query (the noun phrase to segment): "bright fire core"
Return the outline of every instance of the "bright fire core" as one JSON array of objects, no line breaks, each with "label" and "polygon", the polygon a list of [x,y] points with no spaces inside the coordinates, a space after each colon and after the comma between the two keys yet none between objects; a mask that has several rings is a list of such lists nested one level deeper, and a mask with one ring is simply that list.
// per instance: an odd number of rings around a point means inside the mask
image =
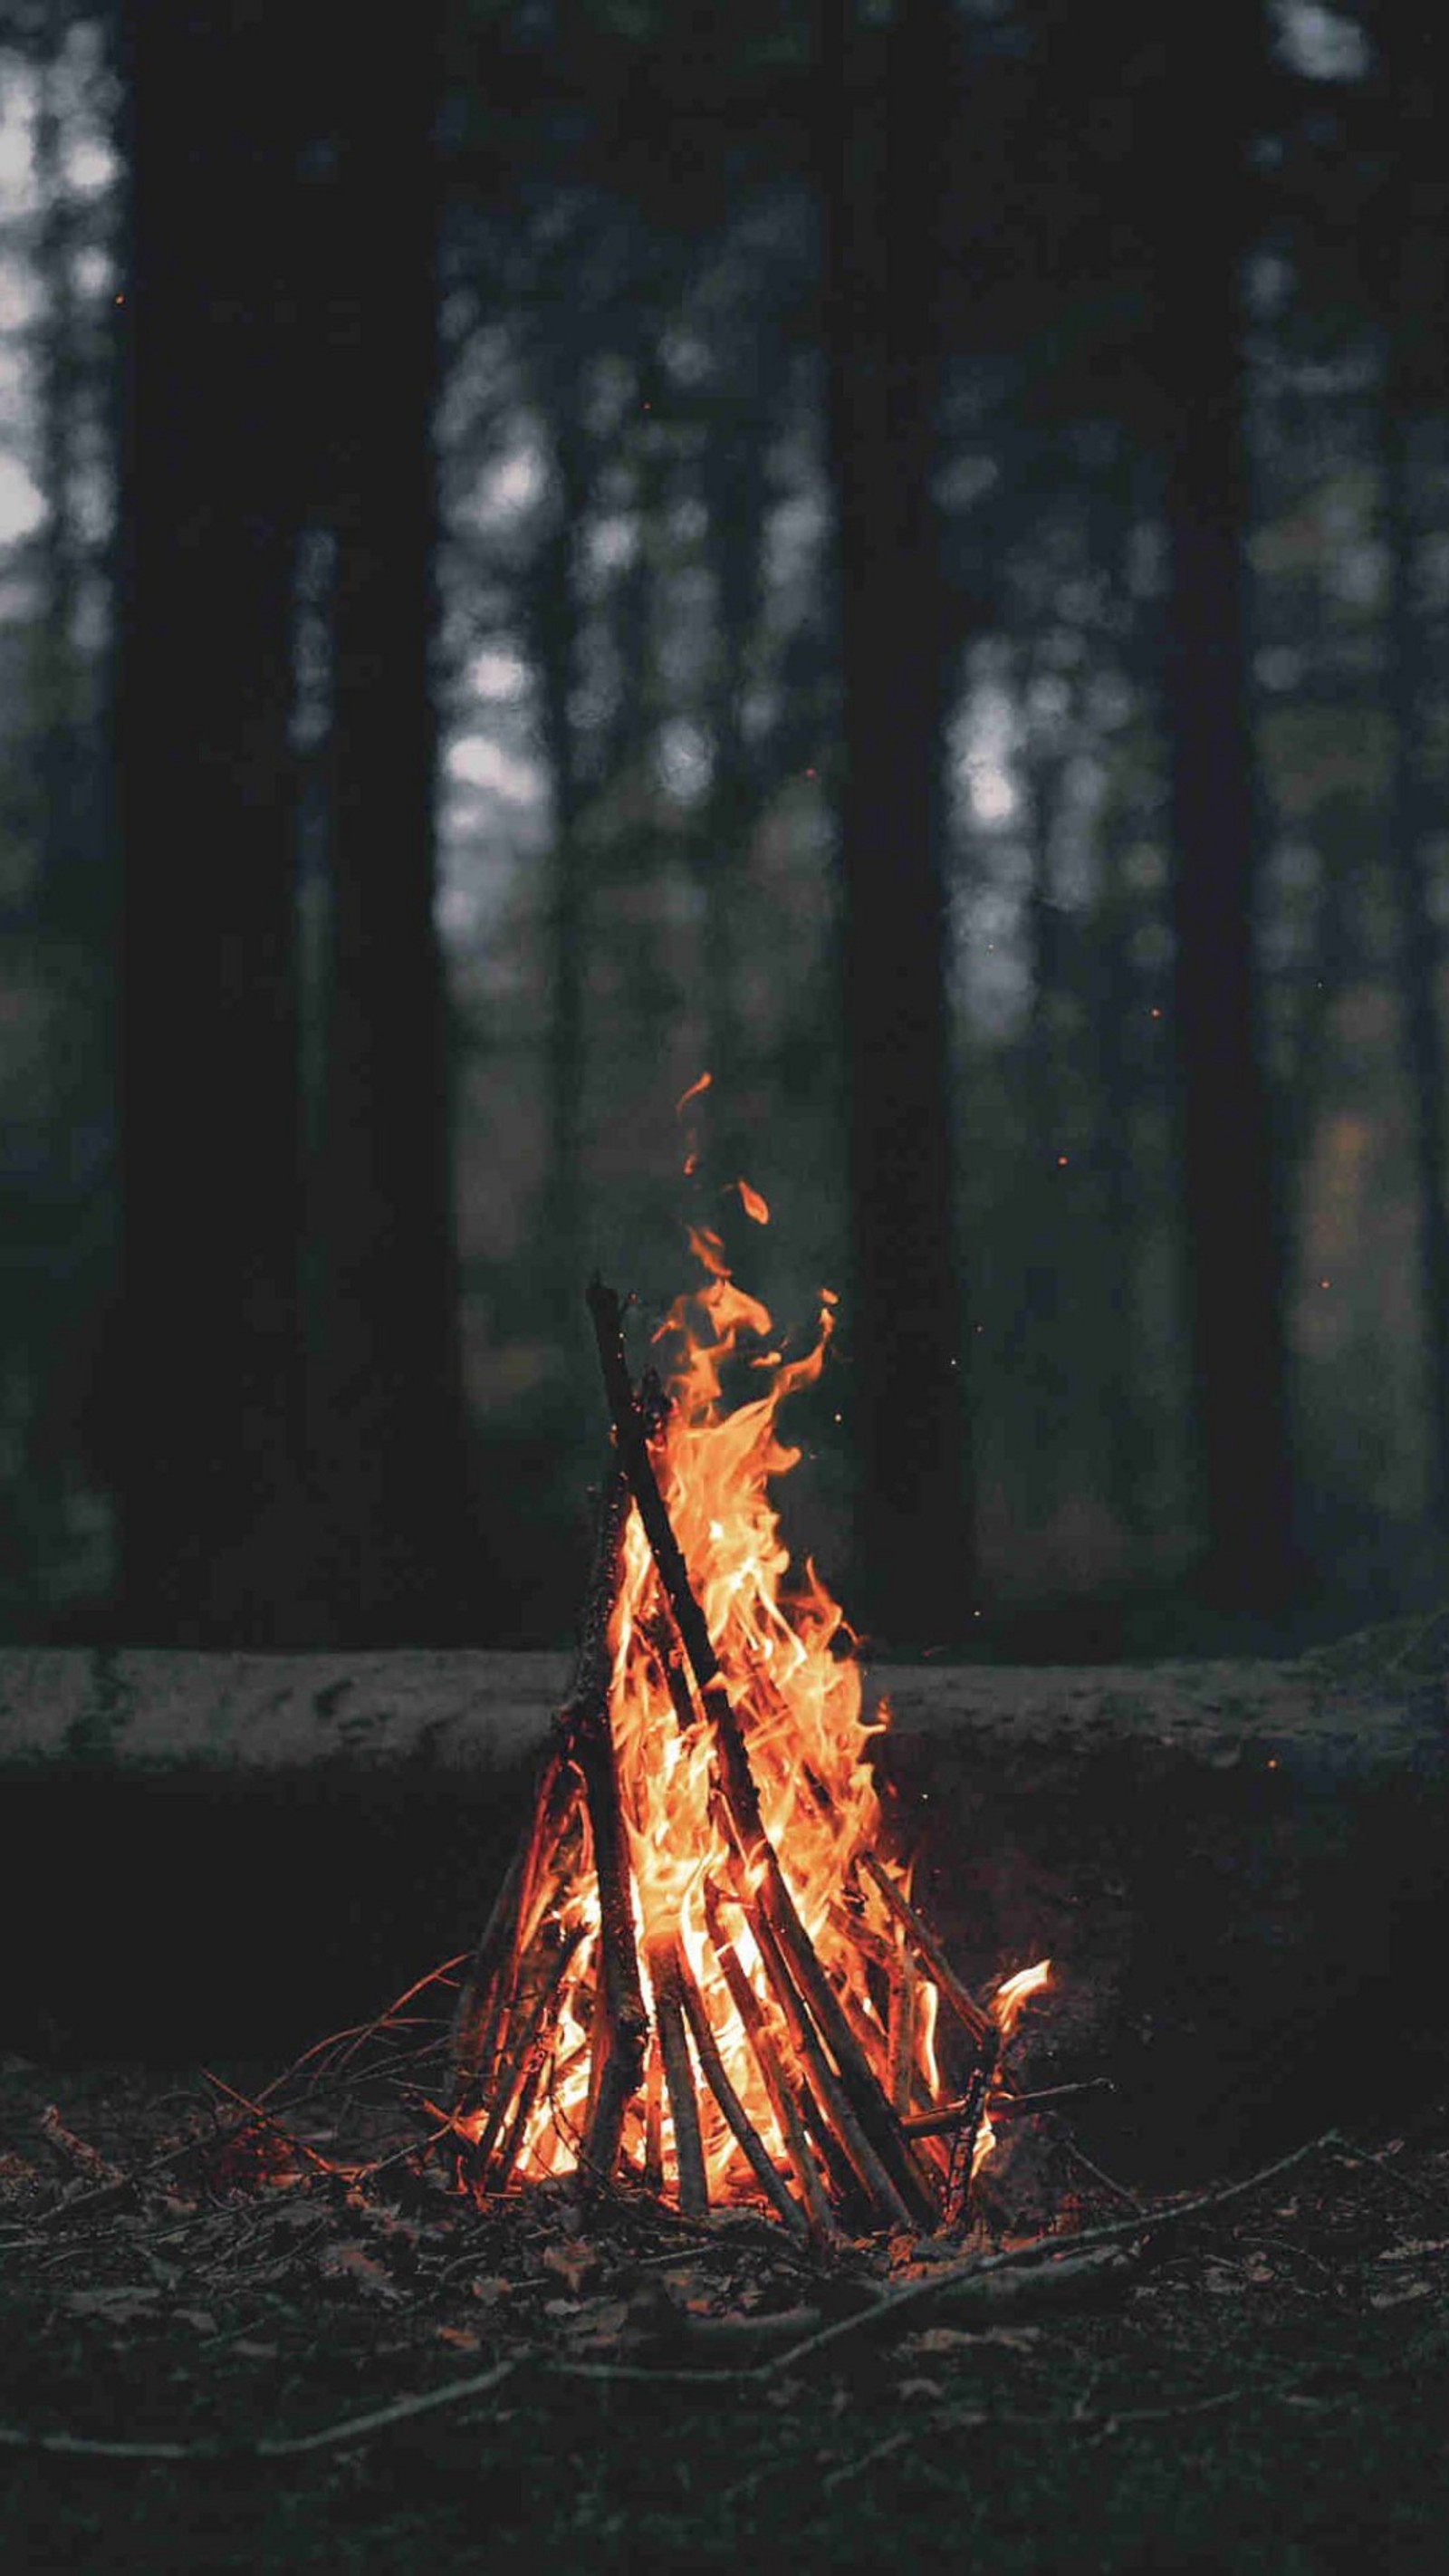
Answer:
[{"label": "bright fire core", "polygon": [[[805,1356],[788,1361],[775,1343],[769,1311],[732,1281],[718,1236],[696,1228],[689,1240],[706,1276],[697,1290],[680,1298],[656,1336],[675,1356],[667,1421],[652,1450],[660,1484],[748,1751],[765,1826],[804,1926],[881,2083],[903,2117],[940,2102],[936,1984],[907,1954],[891,1910],[860,1865],[878,1846],[882,1817],[866,1752],[877,1730],[863,1719],[861,1674],[842,1612],[810,1563],[793,1582],[769,1486],[800,1458],[776,1430],[784,1399],[820,1377],[832,1329],[833,1294],[823,1290],[817,1337]],[[710,1726],[682,1726],[667,1676],[669,1616],[637,1511],[626,1528],[623,1580],[611,1623],[611,1721],[632,1873],[635,1928],[645,2003],[654,2022],[649,1956],[679,1939],[733,2088],[772,2159],[785,2166],[785,2142],[707,1922],[707,1904],[783,2053],[789,2042],[744,1914],[730,1898],[736,1861],[719,1807]],[[519,2170],[534,2177],[573,2170],[585,2125],[600,1966],[599,1893],[587,1849],[545,1902],[560,1939],[575,1935],[548,2073],[531,2110]],[[624,2118],[623,2162],[671,2190],[677,2177],[668,2101],[652,2047],[644,2087]],[[759,2196],[747,2163],[705,2086],[698,2087],[708,2197],[716,2206]],[[1048,1973],[1045,1961],[1003,1984],[989,2010],[1003,2037]],[[726,1410],[720,1376],[731,1362],[759,1372],[761,1393]],[[949,2150],[939,2138],[919,2139],[922,2162],[942,2171]],[[992,2146],[988,2119],[976,2140],[977,2165]],[[765,1203],[752,1192],[744,1204],[762,1222]],[[904,1894],[908,1873],[884,1864]]]}]

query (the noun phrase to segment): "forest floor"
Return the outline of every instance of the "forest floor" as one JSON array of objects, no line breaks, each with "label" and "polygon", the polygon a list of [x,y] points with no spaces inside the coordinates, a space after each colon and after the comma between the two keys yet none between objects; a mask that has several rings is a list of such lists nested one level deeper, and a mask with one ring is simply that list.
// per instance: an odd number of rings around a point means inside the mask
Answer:
[{"label": "forest floor", "polygon": [[273,2128],[203,2075],[0,2063],[0,2563],[15,2576],[101,2571],[559,2571],[795,2565],[798,2570],[955,2566],[1014,2572],[1444,2570],[1449,2558],[1449,2105],[1402,2137],[1336,2133],[1228,2197],[1153,2201],[1153,2223],[1074,2254],[1072,2233],[1139,2224],[1103,2184],[1062,2201],[1049,2261],[1023,2239],[848,2244],[818,2258],[745,2211],[689,2221],[624,2195],[587,2209],[559,2183],[480,2210],[414,2156],[375,2166],[397,2134],[398,2076],[365,2079],[339,2051],[268,2096]]}]

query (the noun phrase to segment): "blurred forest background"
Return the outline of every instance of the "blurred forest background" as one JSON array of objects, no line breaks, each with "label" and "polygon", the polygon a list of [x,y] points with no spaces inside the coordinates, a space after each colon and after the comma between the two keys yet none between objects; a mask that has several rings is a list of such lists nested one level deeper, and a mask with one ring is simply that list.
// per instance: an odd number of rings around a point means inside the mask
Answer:
[{"label": "blurred forest background", "polygon": [[574,1617],[604,1433],[582,1291],[594,1264],[656,1314],[694,1276],[683,1228],[708,1223],[798,1347],[829,1284],[841,1323],[821,1387],[792,1401],[807,1461],[780,1500],[859,1626],[894,1647],[1077,1658],[1300,1639],[1435,1605],[1449,1589],[1449,1291],[1443,1027],[1449,860],[1449,18],[1415,0],[1099,0],[419,0],[393,14],[322,0],[3,0],[0,77],[0,1630],[10,1640],[270,1645],[563,1641]]}]

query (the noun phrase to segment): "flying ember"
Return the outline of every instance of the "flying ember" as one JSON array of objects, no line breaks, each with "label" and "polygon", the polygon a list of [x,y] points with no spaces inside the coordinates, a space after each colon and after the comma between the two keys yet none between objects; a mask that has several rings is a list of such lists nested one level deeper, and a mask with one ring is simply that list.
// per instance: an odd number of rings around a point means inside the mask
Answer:
[{"label": "flying ember", "polygon": [[[887,1713],[867,1724],[852,1633],[812,1563],[793,1573],[770,1489],[799,1459],[778,1428],[782,1406],[823,1372],[837,1301],[823,1290],[812,1346],[787,1359],[764,1306],[735,1283],[719,1235],[696,1227],[689,1242],[704,1275],[655,1333],[668,1373],[632,1384],[614,1294],[595,1282],[590,1297],[615,1434],[576,1673],[521,1847],[464,1983],[456,2027],[454,2124],[463,2181],[479,2195],[578,2169],[600,2184],[633,2182],[690,2209],[764,2201],[795,2233],[828,2236],[839,2226],[936,2226],[961,2220],[1003,2097],[999,2054],[1049,1963],[1010,1977],[987,2004],[968,1993],[910,1900],[909,1870],[881,1849],[883,1823],[869,1756]],[[966,2079],[955,2093],[943,2082],[937,2032],[944,2011]],[[740,1204],[757,1224],[769,1220],[764,1198],[740,1180]],[[726,1403],[742,1366],[758,1374],[760,1392]]]}]

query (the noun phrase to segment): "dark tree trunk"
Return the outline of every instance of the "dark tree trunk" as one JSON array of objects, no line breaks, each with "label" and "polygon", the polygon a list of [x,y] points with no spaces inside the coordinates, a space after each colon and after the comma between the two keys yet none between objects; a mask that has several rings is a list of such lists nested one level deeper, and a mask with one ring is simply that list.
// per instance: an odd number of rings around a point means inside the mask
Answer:
[{"label": "dark tree trunk", "polygon": [[837,524],[843,753],[839,816],[842,968],[854,1270],[850,1327],[860,1482],[855,1589],[866,1619],[892,1636],[924,1643],[959,1633],[972,1578],[965,1420],[959,1376],[962,1305],[957,1259],[941,838],[941,744],[947,627],[932,476],[937,454],[938,326],[944,162],[957,98],[947,0],[903,0],[884,45],[884,102],[878,38],[860,29],[854,4],[820,11],[828,410]]},{"label": "dark tree trunk", "polygon": [[1388,566],[1384,684],[1391,743],[1386,817],[1389,873],[1397,907],[1402,1047],[1416,1171],[1429,1509],[1441,1539],[1449,1538],[1449,1228],[1445,1044],[1440,1005],[1443,940],[1431,906],[1429,842],[1441,816],[1430,773],[1431,711],[1425,685],[1431,649],[1417,578],[1415,435],[1449,416],[1449,336],[1445,320],[1449,280],[1449,186],[1443,150],[1444,112],[1449,96],[1449,35],[1440,13],[1415,7],[1412,0],[1376,0],[1368,18],[1384,75],[1393,85],[1397,111],[1395,158],[1366,245],[1385,343],[1384,379],[1380,393],[1382,516]]},{"label": "dark tree trunk", "polygon": [[1282,1257],[1253,940],[1257,823],[1245,597],[1249,510],[1241,297],[1248,177],[1242,101],[1251,94],[1262,34],[1257,0],[1232,0],[1226,11],[1182,11],[1170,18],[1164,132],[1171,140],[1171,232],[1159,342],[1167,401],[1166,509],[1170,567],[1165,658],[1174,853],[1175,1005],[1194,1422],[1207,1540],[1206,1584],[1222,1606],[1268,1612],[1282,1606],[1293,1581],[1293,1500],[1283,1319]]},{"label": "dark tree trunk", "polygon": [[297,1038],[293,972],[293,836],[287,739],[290,524],[285,377],[275,319],[289,298],[290,201],[276,105],[288,86],[285,12],[173,12],[135,0],[125,26],[132,145],[117,707],[118,796],[124,873],[119,1088],[123,1217],[121,1305],[114,1372],[124,1627],[144,1642],[261,1643],[285,1638],[299,1559],[293,1510],[299,1428]]},{"label": "dark tree trunk", "polygon": [[435,11],[423,7],[399,31],[389,20],[339,16],[326,72],[336,158],[320,207],[328,230],[328,497],[337,550],[333,592],[329,834],[331,959],[322,1157],[316,1192],[321,1247],[311,1440],[325,1540],[329,1623],[349,1641],[433,1641],[467,1624],[470,1537],[451,1178],[449,1057],[443,970],[435,924],[434,569],[436,506],[432,421],[437,379]]},{"label": "dark tree trunk", "polygon": [[760,1131],[751,1085],[751,1064],[740,965],[741,939],[749,939],[746,880],[751,837],[759,807],[759,786],[744,726],[744,703],[760,602],[765,491],[764,421],[744,403],[717,427],[705,465],[705,503],[712,561],[716,642],[711,719],[714,767],[701,835],[707,1058],[715,1083],[711,1133],[720,1181],[750,1176]]},{"label": "dark tree trunk", "polygon": [[1062,1149],[1062,1065],[1059,1061],[1060,1001],[1063,988],[1064,928],[1055,879],[1054,857],[1064,781],[1064,763],[1060,753],[1037,744],[1023,763],[1023,800],[1031,869],[1026,909],[1031,996],[1022,1069],[1029,1185],[1030,1235],[1021,1272],[1018,1313],[1003,1354],[1023,1375],[1029,1391],[1027,1451],[1020,1463],[1020,1491],[1029,1524],[1046,1521],[1059,1497],[1071,1431],[1072,1387],[1065,1345],[1062,1293],[1063,1265],[1074,1258],[1064,1239],[1063,1208],[1071,1203],[1056,1161]]},{"label": "dark tree trunk", "polygon": [[1144,1411],[1141,1393],[1141,1319],[1142,1187],[1138,1172],[1136,1135],[1142,1098],[1141,1047],[1132,1037],[1148,1007],[1132,953],[1137,910],[1122,867],[1125,816],[1104,816],[1102,835],[1102,880],[1096,914],[1096,1068],[1100,1103],[1096,1153],[1109,1277],[1098,1371],[1102,1405],[1106,1499],[1120,1528],[1135,1533],[1142,1527],[1142,1491],[1145,1460]]},{"label": "dark tree trunk", "polygon": [[44,297],[36,375],[40,476],[47,513],[40,534],[44,610],[35,652],[46,912],[66,925],[76,907],[82,747],[81,677],[75,639],[81,550],[76,518],[76,481],[80,388],[71,209],[64,165],[58,67],[65,31],[64,16],[53,0],[47,15],[34,130],[35,180],[41,209],[35,259]]},{"label": "dark tree trunk", "polygon": [[1402,1040],[1417,1184],[1419,1284],[1423,1339],[1429,1507],[1440,1533],[1449,1534],[1449,1222],[1444,1039],[1439,1006],[1440,936],[1429,902],[1425,851],[1432,816],[1424,770],[1424,713],[1420,675],[1426,657],[1416,604],[1411,421],[1390,393],[1383,424],[1383,494],[1389,585],[1386,643],[1386,694],[1392,731],[1387,818],[1389,870],[1397,902]]},{"label": "dark tree trunk", "polygon": [[552,798],[552,844],[549,861],[545,1175],[542,1256],[554,1338],[571,1357],[583,1351],[586,1339],[583,1144],[586,1071],[585,862],[579,839],[579,818],[587,796],[572,701],[579,682],[579,639],[583,617],[579,555],[583,537],[590,479],[582,388],[573,369],[557,365],[547,372],[547,434],[552,449],[553,517],[528,587],[526,613],[539,693],[541,732]]}]

